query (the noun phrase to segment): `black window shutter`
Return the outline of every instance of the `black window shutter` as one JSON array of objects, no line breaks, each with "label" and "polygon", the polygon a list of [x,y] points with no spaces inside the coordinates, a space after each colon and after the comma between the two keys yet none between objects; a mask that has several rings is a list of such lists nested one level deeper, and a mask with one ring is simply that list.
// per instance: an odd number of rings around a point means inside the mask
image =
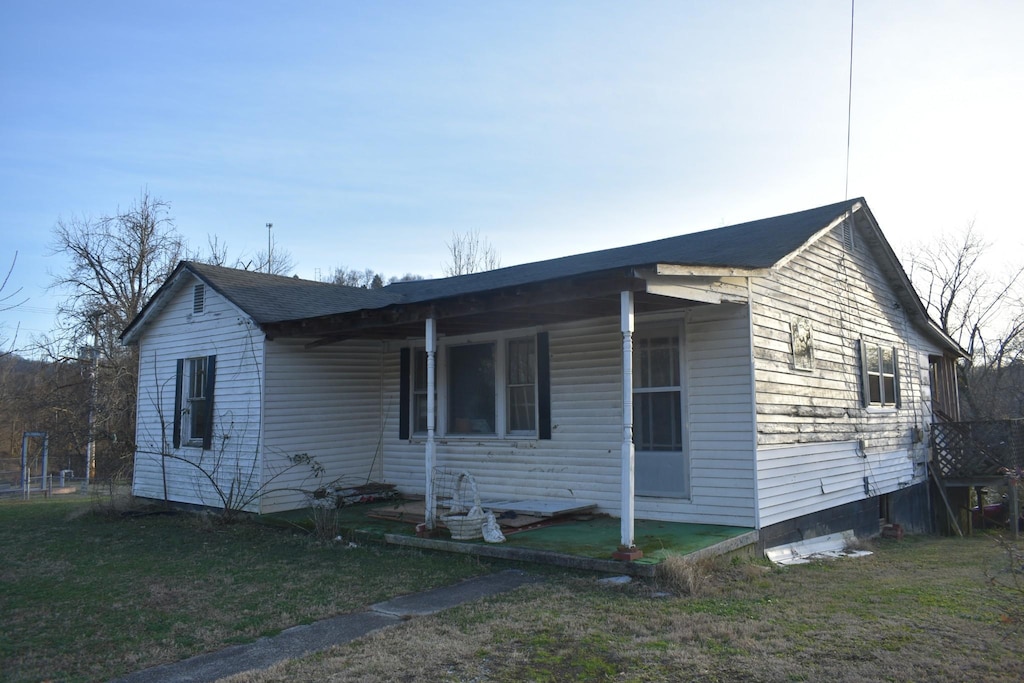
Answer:
[{"label": "black window shutter", "polygon": [[539,332],[536,340],[537,352],[537,380],[538,402],[538,439],[548,440],[552,439],[550,365],[549,346],[549,332]]},{"label": "black window shutter", "polygon": [[204,434],[202,436],[204,450],[210,450],[212,446],[213,434],[213,415],[215,380],[216,355],[207,356],[205,399],[205,408],[206,414]]},{"label": "black window shutter", "polygon": [[862,407],[868,408],[870,404],[870,379],[868,375],[867,348],[863,339],[858,340],[860,362],[860,369],[861,383],[860,381]]},{"label": "black window shutter", "polygon": [[400,366],[399,370],[400,374],[399,417],[399,439],[408,439],[410,435],[410,380],[411,374],[410,370],[411,362],[410,348],[402,348],[400,351]]},{"label": "black window shutter", "polygon": [[898,351],[894,346],[892,353],[893,353],[894,373],[894,391],[895,389],[894,404],[897,409],[901,408],[900,376],[900,367]]},{"label": "black window shutter", "polygon": [[175,393],[174,397],[173,414],[173,435],[172,440],[173,448],[180,448],[181,442],[182,401],[183,375],[184,359],[178,359],[176,363]]}]

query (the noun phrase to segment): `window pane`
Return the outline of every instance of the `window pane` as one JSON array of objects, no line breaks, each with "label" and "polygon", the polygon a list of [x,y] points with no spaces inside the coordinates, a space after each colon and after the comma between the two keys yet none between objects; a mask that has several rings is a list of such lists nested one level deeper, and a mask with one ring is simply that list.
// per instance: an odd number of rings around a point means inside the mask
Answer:
[{"label": "window pane", "polygon": [[508,426],[509,432],[536,432],[536,416],[535,393],[533,385],[509,387]]},{"label": "window pane", "polygon": [[884,401],[885,405],[895,405],[896,401],[895,377],[891,376],[885,376],[883,382],[884,392]]},{"label": "window pane", "polygon": [[425,391],[421,394],[417,394],[413,396],[413,431],[419,433],[428,431],[427,420],[427,396]]},{"label": "window pane", "polygon": [[651,374],[648,386],[654,387],[665,386],[674,386],[678,384],[676,379],[677,374],[674,350],[672,346],[661,343],[665,340],[656,340],[657,345],[651,347]]},{"label": "window pane", "polygon": [[882,372],[885,374],[890,375],[894,374],[894,356],[892,348],[886,348],[881,350],[882,356]]},{"label": "window pane", "polygon": [[206,373],[206,358],[199,359],[190,359],[189,363],[190,369],[190,377],[188,398],[192,399],[205,397]]},{"label": "window pane", "polygon": [[637,450],[646,451],[682,451],[681,410],[681,398],[680,391],[672,391],[635,394],[634,399],[634,443]]},{"label": "window pane", "polygon": [[879,347],[876,345],[869,345],[867,348],[867,372],[873,374],[878,374],[880,371],[879,358]]},{"label": "window pane", "polygon": [[513,340],[507,343],[506,375],[507,395],[507,431],[512,432],[536,432],[536,343],[533,337]]},{"label": "window pane", "polygon": [[679,386],[680,381],[678,337],[674,336],[653,338],[639,339],[635,347],[639,357],[639,365],[637,375],[634,379],[634,385],[643,388],[670,386]]},{"label": "window pane", "polygon": [[882,400],[881,393],[881,388],[880,377],[876,374],[869,374],[869,402],[873,404],[881,404]]},{"label": "window pane", "polygon": [[413,349],[413,390],[426,391],[427,385],[427,355],[425,350]]},{"label": "window pane", "polygon": [[207,412],[206,407],[206,401],[202,399],[197,399],[189,401],[189,438],[195,440],[202,439],[206,431]]},{"label": "window pane", "polygon": [[494,344],[489,344],[449,347],[448,358],[449,388],[448,403],[448,432],[454,434],[495,433],[495,385]]},{"label": "window pane", "polygon": [[533,384],[536,374],[535,367],[536,361],[535,340],[531,338],[508,341],[507,380],[509,385]]}]

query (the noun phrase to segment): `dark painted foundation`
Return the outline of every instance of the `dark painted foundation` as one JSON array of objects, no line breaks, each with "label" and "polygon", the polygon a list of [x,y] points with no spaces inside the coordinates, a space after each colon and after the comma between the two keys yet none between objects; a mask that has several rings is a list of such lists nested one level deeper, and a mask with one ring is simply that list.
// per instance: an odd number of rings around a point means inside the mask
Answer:
[{"label": "dark painted foundation", "polygon": [[814,513],[766,527],[760,530],[759,548],[764,549],[852,529],[857,537],[873,537],[881,532],[880,520],[899,525],[908,533],[928,533],[932,531],[929,510],[928,488],[926,482],[882,496],[876,496]]}]

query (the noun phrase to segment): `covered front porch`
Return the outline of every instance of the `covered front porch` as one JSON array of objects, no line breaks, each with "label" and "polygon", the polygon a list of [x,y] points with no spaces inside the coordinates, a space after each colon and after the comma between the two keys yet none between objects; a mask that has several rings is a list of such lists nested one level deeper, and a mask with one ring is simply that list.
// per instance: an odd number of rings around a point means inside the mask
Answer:
[{"label": "covered front porch", "polygon": [[[597,501],[601,511],[613,514],[600,524],[602,531],[617,527],[617,533],[600,541],[600,557],[637,560],[661,546],[638,543],[634,426],[633,338],[637,316],[681,330],[683,311],[720,309],[725,325],[704,321],[701,349],[718,354],[719,338],[733,339],[746,331],[747,273],[657,267],[603,272],[514,285],[485,292],[458,292],[439,287],[427,300],[403,302],[379,309],[266,325],[268,339],[298,337],[309,351],[349,341],[376,340],[385,344],[381,405],[391,413],[382,420],[380,479],[425,496],[424,525],[429,530],[438,527],[437,493],[432,473],[439,468],[472,471],[495,496]],[[740,450],[704,454],[675,496],[647,497],[649,515],[667,519],[752,524],[752,447]],[[680,428],[685,398],[677,369],[662,402]],[[749,350],[745,340],[725,363],[749,374]],[[526,377],[514,390],[510,358],[522,356]],[[478,400],[467,384],[487,375],[486,400]],[[714,398],[732,390],[707,382],[697,389]],[[684,447],[678,433],[671,445],[681,461]],[[721,462],[740,460],[741,476]],[[700,487],[698,475],[714,483],[714,489]],[[741,421],[750,419],[748,408],[740,410]],[[567,327],[579,323],[594,326],[580,330]],[[722,362],[706,366],[721,374]],[[678,338],[671,350],[679,357]],[[577,347],[566,339],[583,339]]]}]

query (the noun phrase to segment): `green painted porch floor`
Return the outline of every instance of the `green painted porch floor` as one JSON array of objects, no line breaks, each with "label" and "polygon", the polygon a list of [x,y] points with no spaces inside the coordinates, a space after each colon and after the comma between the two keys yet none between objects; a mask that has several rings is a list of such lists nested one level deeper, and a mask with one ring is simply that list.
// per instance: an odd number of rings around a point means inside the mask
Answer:
[{"label": "green painted porch floor", "polygon": [[[620,519],[599,515],[588,518],[575,519],[571,517],[553,524],[506,534],[505,547],[551,552],[580,557],[607,560],[618,547],[620,535]],[[670,555],[686,555],[752,532],[751,528],[716,525],[679,523],[645,520],[636,520],[634,530],[636,546],[643,551],[643,556],[635,564],[658,564]],[[343,534],[360,535],[382,540],[389,534],[415,537],[414,523],[368,517],[367,513],[376,508],[394,507],[395,503],[351,505],[338,510],[338,521]],[[302,519],[310,520],[308,512],[296,511],[285,515],[295,522]],[[458,541],[458,543],[487,545],[482,540]],[[449,540],[448,532],[441,530],[439,539]]]},{"label": "green painted porch floor", "polygon": [[[586,521],[570,521],[508,535],[505,542],[510,546],[549,551],[598,559],[607,559],[618,548],[620,537],[620,519],[608,517],[596,517]],[[675,523],[646,520],[637,520],[634,525],[634,537],[636,546],[643,551],[643,557],[635,562],[639,564],[657,564],[670,555],[683,555],[695,552],[752,531],[748,528],[712,525]]]}]

